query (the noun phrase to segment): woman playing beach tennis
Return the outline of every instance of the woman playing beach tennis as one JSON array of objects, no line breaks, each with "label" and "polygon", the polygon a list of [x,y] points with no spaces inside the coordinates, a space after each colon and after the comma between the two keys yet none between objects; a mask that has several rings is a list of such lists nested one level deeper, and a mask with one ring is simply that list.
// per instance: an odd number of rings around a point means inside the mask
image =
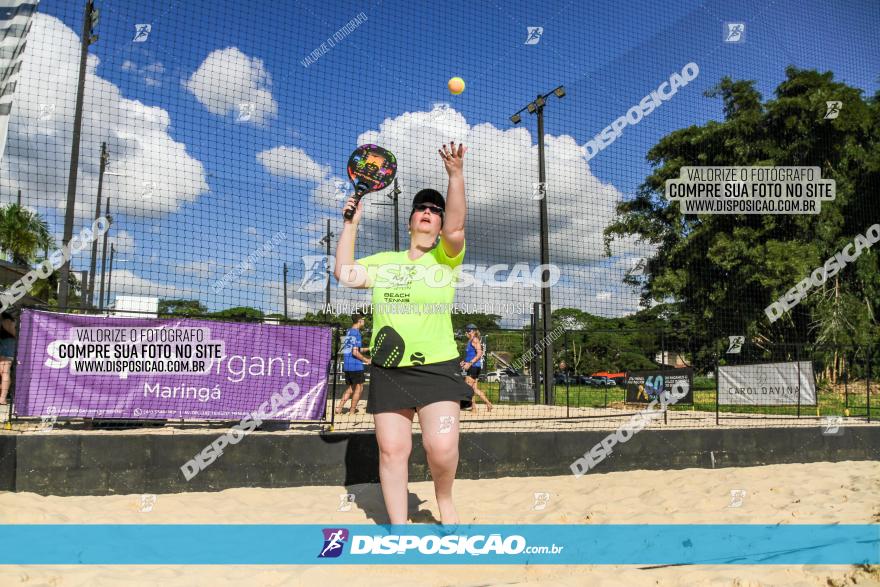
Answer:
[{"label": "woman playing beach tennis", "polygon": [[[484,400],[487,406],[488,411],[492,411],[494,406],[489,400],[485,393],[480,390],[478,384],[478,378],[483,365],[483,360],[484,350],[479,329],[473,324],[469,324],[465,326],[465,330],[468,341],[465,348],[465,360],[460,362],[460,366],[465,370],[465,382],[472,388],[474,393]],[[476,402],[473,402],[473,406],[476,406]]]},{"label": "woman playing beach tennis", "polygon": [[[380,454],[380,483],[391,524],[407,524],[408,462],[412,446],[412,421],[418,411],[424,448],[433,479],[442,524],[457,524],[459,520],[451,494],[458,463],[460,400],[469,398],[471,391],[461,375],[451,319],[451,308],[454,297],[453,270],[460,265],[464,256],[466,207],[462,157],[468,149],[453,142],[439,151],[448,175],[447,199],[434,189],[423,189],[415,195],[409,221],[410,244],[406,251],[380,253],[354,261],[356,232],[364,207],[360,202],[351,220],[346,220],[338,243],[334,275],[340,282],[351,287],[372,288],[373,330],[371,345],[372,367],[367,412],[373,414]],[[345,210],[356,205],[349,198]]]}]

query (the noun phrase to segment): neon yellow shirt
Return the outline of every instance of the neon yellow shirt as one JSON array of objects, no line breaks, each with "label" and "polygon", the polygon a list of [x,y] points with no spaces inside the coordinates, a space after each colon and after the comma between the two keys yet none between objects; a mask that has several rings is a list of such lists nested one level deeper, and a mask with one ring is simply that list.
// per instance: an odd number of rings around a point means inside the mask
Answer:
[{"label": "neon yellow shirt", "polygon": [[373,330],[371,342],[371,356],[374,363],[385,368],[437,363],[457,358],[459,354],[454,338],[451,316],[455,290],[453,284],[456,278],[453,270],[461,264],[465,251],[464,245],[456,257],[450,258],[445,252],[441,243],[414,261],[408,258],[408,251],[379,253],[355,261],[367,269],[372,289],[373,319]]}]

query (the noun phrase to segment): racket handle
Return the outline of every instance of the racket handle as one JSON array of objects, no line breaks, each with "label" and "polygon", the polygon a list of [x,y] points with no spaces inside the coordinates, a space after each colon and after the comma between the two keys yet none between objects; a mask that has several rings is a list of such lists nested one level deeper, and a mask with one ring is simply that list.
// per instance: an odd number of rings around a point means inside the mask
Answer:
[{"label": "racket handle", "polygon": [[347,220],[351,220],[354,215],[358,205],[363,195],[364,194],[358,193],[353,194],[354,206],[351,208],[347,208],[344,212],[344,218]]}]

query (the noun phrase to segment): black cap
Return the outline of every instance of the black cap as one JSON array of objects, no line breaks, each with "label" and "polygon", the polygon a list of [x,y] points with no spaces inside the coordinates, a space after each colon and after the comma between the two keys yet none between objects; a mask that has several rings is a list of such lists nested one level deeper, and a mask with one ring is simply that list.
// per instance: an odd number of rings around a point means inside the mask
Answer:
[{"label": "black cap", "polygon": [[415,196],[413,200],[413,208],[422,203],[430,203],[436,205],[445,210],[445,200],[438,190],[427,188],[419,191]]},{"label": "black cap", "polygon": [[465,331],[476,330],[477,328],[476,324],[470,323],[465,326]]}]

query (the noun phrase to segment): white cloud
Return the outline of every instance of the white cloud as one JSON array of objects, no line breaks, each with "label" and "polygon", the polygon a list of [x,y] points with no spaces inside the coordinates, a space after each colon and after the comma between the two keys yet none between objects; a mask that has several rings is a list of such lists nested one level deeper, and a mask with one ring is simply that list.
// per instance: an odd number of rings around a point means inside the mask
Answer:
[{"label": "white cloud", "polygon": [[[526,263],[533,269],[540,264],[539,201],[531,199],[538,174],[537,147],[534,136],[524,127],[501,129],[487,123],[470,125],[462,115],[446,105],[436,105],[430,112],[410,112],[383,121],[378,129],[361,133],[356,144],[377,143],[396,154],[402,191],[401,216],[403,223],[409,214],[409,199],[421,188],[432,187],[446,194],[447,176],[437,149],[452,140],[466,144],[465,174],[468,203],[467,246],[466,263],[481,265]],[[552,289],[553,308],[573,307],[604,316],[618,316],[638,310],[638,292],[621,282],[630,262],[617,264],[618,257],[651,256],[652,247],[629,239],[612,243],[613,258],[605,257],[603,231],[617,216],[616,207],[624,195],[612,185],[595,178],[585,157],[587,150],[569,135],[545,135],[550,258],[562,271],[562,281]],[[391,207],[371,206],[370,202],[386,201],[381,194],[369,194],[358,240],[358,256],[392,249]],[[508,304],[531,309],[531,303],[540,300],[539,288],[488,288],[458,289],[455,301],[470,304]],[[334,179],[330,176],[312,190],[312,198],[320,212],[338,219],[342,201],[335,198]],[[506,316],[506,324],[520,326],[519,318]],[[402,246],[407,247],[406,227],[401,227]],[[342,300],[357,295],[338,291]]]},{"label": "white cloud", "polygon": [[266,71],[263,61],[258,58],[251,58],[235,47],[216,50],[209,54],[196,71],[183,84],[209,112],[221,116],[225,116],[231,113],[238,117],[240,104],[253,104],[254,110],[248,121],[256,124],[262,124],[277,114],[277,105],[270,90],[272,83],[270,74]]},{"label": "white cloud", "polygon": [[164,298],[183,298],[192,297],[198,299],[199,292],[189,289],[163,284],[137,276],[128,269],[114,269],[110,278],[113,295],[137,295]]},{"label": "white cloud", "polygon": [[[76,213],[81,218],[91,217],[97,185],[100,144],[106,140],[110,154],[108,170],[125,176],[105,176],[104,194],[112,194],[111,212],[139,216],[157,216],[178,210],[181,204],[194,201],[208,189],[202,164],[187,153],[185,145],[169,136],[171,121],[167,110],[124,98],[117,86],[96,75],[98,58],[92,54],[88,57],[79,165]],[[20,188],[29,199],[49,208],[54,205],[60,215],[65,208],[79,59],[79,37],[57,18],[37,13],[34,18],[11,116],[7,151],[0,165],[4,199],[10,199]],[[40,104],[54,104],[52,116],[40,120]],[[144,184],[154,183],[151,194],[145,197]]]},{"label": "white cloud", "polygon": [[207,279],[215,272],[217,265],[216,261],[210,259],[208,260],[200,261],[176,262],[173,268],[176,274],[178,273],[195,277],[202,279]]},{"label": "white cloud", "polygon": [[297,147],[280,146],[257,153],[257,159],[271,175],[320,182],[330,173],[330,167],[320,165],[308,156],[305,151]]},{"label": "white cloud", "polygon": [[131,60],[125,60],[120,68],[124,71],[133,72],[139,74],[147,86],[155,87],[161,85],[160,75],[165,72],[166,68],[161,62],[155,62],[144,67],[140,67]]},{"label": "white cloud", "polygon": [[135,244],[134,237],[124,230],[118,230],[114,235],[112,232],[108,239],[115,247],[116,252],[119,253],[126,254],[134,252]]},{"label": "white cloud", "polygon": [[[311,312],[315,313],[321,310],[324,304],[320,303],[310,302],[297,298],[288,297],[288,318],[295,319],[304,317],[307,312]],[[279,313],[283,314],[283,299],[282,304]]]},{"label": "white cloud", "polygon": [[[433,187],[445,194],[447,179],[437,148],[451,140],[465,143],[469,150],[465,158],[465,172],[469,211],[468,237],[470,262],[539,262],[539,203],[531,198],[538,173],[537,147],[530,132],[524,128],[499,129],[487,123],[472,126],[455,110],[437,105],[431,112],[411,112],[383,121],[379,129],[365,132],[358,137],[357,144],[379,143],[397,155],[398,173],[404,180],[404,199],[424,187]],[[585,148],[568,135],[545,135],[545,146],[551,257],[555,263],[589,263],[604,259],[602,230],[616,217],[615,207],[623,196],[613,185],[603,183],[593,175],[585,158]],[[388,234],[388,209],[370,206],[367,200],[364,230],[379,234]],[[331,179],[317,186],[312,195],[316,202],[333,214],[342,204],[334,198]],[[615,242],[613,253],[620,254],[634,248],[632,242]],[[408,206],[403,202],[402,215],[406,217]]]}]

